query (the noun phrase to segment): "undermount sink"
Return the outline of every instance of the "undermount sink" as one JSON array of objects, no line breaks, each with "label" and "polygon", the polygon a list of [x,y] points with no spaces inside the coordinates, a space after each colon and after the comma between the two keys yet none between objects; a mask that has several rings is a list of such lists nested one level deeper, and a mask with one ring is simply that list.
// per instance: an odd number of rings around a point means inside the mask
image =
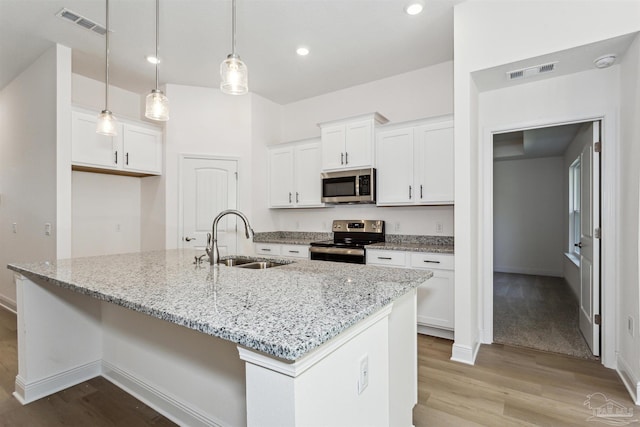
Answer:
[{"label": "undermount sink", "polygon": [[225,265],[230,267],[233,266],[238,266],[254,262],[253,260],[245,259],[232,258],[229,258],[221,260],[217,263],[220,264]]},{"label": "undermount sink", "polygon": [[279,266],[286,265],[285,263],[282,263],[270,261],[256,261],[258,262],[253,262],[247,263],[240,265],[236,266],[239,268],[256,269],[265,269]]}]

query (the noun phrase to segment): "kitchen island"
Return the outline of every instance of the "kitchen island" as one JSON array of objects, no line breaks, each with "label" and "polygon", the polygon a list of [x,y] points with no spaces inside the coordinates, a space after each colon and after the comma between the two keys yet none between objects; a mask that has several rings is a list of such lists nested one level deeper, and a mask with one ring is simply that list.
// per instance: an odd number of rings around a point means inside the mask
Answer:
[{"label": "kitchen island", "polygon": [[18,297],[18,344],[19,368],[14,395],[25,404],[100,374],[181,425],[261,426],[362,425],[412,425],[412,409],[417,400],[415,288],[432,276],[430,272],[304,260],[269,269],[257,270],[194,263],[194,250],[171,250],[14,265]]}]

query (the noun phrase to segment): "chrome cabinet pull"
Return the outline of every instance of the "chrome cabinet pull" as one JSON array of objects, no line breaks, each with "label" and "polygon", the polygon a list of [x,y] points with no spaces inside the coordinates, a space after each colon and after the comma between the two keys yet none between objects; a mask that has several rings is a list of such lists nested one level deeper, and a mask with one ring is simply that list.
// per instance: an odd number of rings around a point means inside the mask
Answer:
[{"label": "chrome cabinet pull", "polygon": [[193,240],[197,240],[195,239],[197,238],[185,237],[185,241],[189,242]]},{"label": "chrome cabinet pull", "polygon": [[293,202],[292,201],[292,194],[291,192],[287,193],[289,194],[289,203]]},{"label": "chrome cabinet pull", "polygon": [[349,165],[348,164],[348,152],[345,152],[345,164]]},{"label": "chrome cabinet pull", "polygon": [[289,250],[289,253],[299,253],[299,251],[297,250],[293,251],[295,250]]},{"label": "chrome cabinet pull", "polygon": [[118,162],[118,153],[119,152],[115,151],[115,163],[117,166]]},{"label": "chrome cabinet pull", "polygon": [[409,199],[412,199],[412,187],[410,184],[409,189]]},{"label": "chrome cabinet pull", "polygon": [[125,155],[125,164],[128,165],[129,163],[129,155],[128,151]]},{"label": "chrome cabinet pull", "polygon": [[432,263],[439,264],[440,262],[441,261],[427,260],[423,260],[423,262],[428,263]]},{"label": "chrome cabinet pull", "polygon": [[392,260],[392,258],[390,257],[382,257],[378,256],[377,258],[381,260]]},{"label": "chrome cabinet pull", "polygon": [[344,153],[341,153],[341,165],[344,165]]},{"label": "chrome cabinet pull", "polygon": [[299,194],[300,193],[296,192],[296,203],[299,203]]},{"label": "chrome cabinet pull", "polygon": [[420,199],[424,198],[423,197],[423,186],[421,183],[420,188]]},{"label": "chrome cabinet pull", "polygon": [[269,252],[272,250],[268,248],[262,248],[261,250],[264,251]]}]

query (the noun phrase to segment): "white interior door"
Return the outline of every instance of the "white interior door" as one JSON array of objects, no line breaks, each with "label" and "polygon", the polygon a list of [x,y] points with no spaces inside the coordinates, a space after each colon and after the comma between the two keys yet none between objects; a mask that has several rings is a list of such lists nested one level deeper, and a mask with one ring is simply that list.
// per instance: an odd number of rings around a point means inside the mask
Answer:
[{"label": "white interior door", "polygon": [[[237,208],[237,174],[238,164],[237,160],[186,157],[181,160],[181,201],[182,223],[180,228],[181,232],[181,245],[185,248],[194,248],[204,250],[206,246],[207,234],[211,232],[214,218],[223,210]],[[221,219],[218,225],[218,246],[221,256],[236,253],[237,241],[236,215],[227,215]]]},{"label": "white interior door", "polygon": [[600,161],[599,152],[594,151],[595,143],[600,143],[600,121],[593,122],[593,136],[592,143],[585,145],[580,157],[580,225],[581,235],[579,244],[580,250],[580,310],[579,323],[580,329],[594,355],[600,355],[600,327],[599,323],[600,311],[600,241],[598,235],[600,227]]}]

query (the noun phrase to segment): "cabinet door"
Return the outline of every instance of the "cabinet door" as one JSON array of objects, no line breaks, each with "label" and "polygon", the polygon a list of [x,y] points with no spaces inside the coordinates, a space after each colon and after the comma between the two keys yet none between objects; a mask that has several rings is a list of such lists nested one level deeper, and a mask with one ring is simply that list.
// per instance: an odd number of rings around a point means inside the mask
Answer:
[{"label": "cabinet door", "polygon": [[454,272],[449,270],[441,270],[433,269],[433,277],[429,279],[417,288],[417,320],[418,324],[440,328],[454,330]]},{"label": "cabinet door", "polygon": [[119,132],[119,136],[113,137],[97,134],[96,131],[97,117],[93,115],[74,111],[72,114],[72,163],[77,165],[107,168],[116,168],[122,164],[121,153],[117,153],[121,132]]},{"label": "cabinet door", "polygon": [[343,125],[328,126],[322,127],[321,132],[322,156],[322,169],[324,170],[344,168],[345,136],[345,126]]},{"label": "cabinet door", "polygon": [[294,160],[295,164],[295,174],[294,178],[295,184],[295,204],[298,206],[322,206],[321,199],[321,176],[320,178],[321,169],[320,142],[303,144],[296,147]]},{"label": "cabinet door", "polygon": [[345,135],[345,168],[350,169],[364,167],[369,167],[373,165],[373,120],[365,120],[346,124]]},{"label": "cabinet door", "polygon": [[377,155],[377,205],[409,204],[414,202],[416,194],[413,187],[414,172],[413,167],[413,157],[414,137],[413,128],[387,131],[378,133],[376,145]]},{"label": "cabinet door", "polygon": [[153,174],[162,174],[162,143],[161,132],[142,127],[126,124],[123,127],[124,169],[129,170]]},{"label": "cabinet door", "polygon": [[284,147],[270,149],[269,154],[269,162],[268,166],[269,174],[269,199],[270,207],[289,207],[293,206],[294,196],[293,183],[294,177],[293,158],[294,152],[292,147]]},{"label": "cabinet door", "polygon": [[425,204],[453,204],[454,200],[454,148],[453,127],[451,126],[436,128],[432,126],[420,126],[415,129],[415,158],[416,180],[418,203]]}]

